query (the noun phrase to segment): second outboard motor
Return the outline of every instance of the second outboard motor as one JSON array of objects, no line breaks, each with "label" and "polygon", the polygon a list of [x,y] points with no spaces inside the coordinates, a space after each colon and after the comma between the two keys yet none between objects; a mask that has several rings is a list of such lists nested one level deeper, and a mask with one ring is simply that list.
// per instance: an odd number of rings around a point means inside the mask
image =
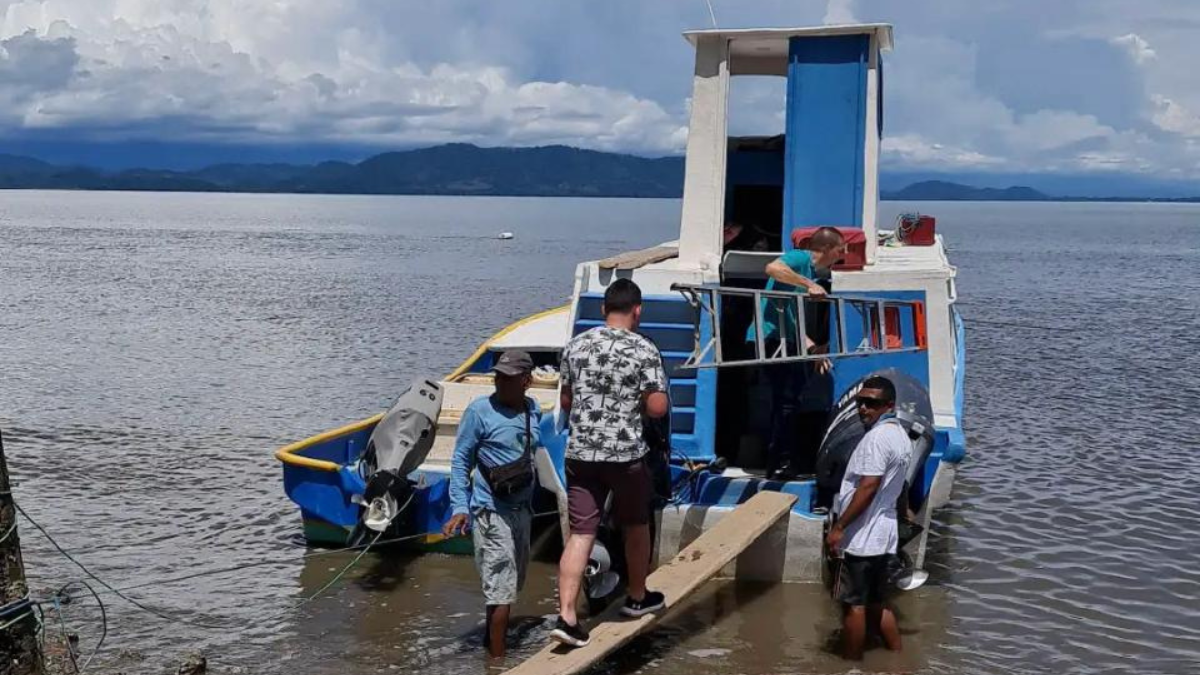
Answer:
[{"label": "second outboard motor", "polygon": [[[817,506],[829,508],[839,491],[849,458],[866,432],[857,414],[856,397],[866,376],[848,389],[838,400],[835,406],[832,419],[818,453],[816,462]],[[891,380],[896,390],[896,418],[904,427],[914,442],[906,476],[906,484],[910,486],[923,467],[933,447],[934,432],[932,408],[927,390],[920,382],[898,369],[885,369],[871,373],[868,377],[881,376]]]},{"label": "second outboard motor", "polygon": [[363,499],[366,510],[361,523],[370,529],[381,533],[386,529],[408,500],[413,488],[406,477],[424,462],[433,444],[444,391],[440,385],[426,378],[418,378],[399,397],[374,428],[363,456],[363,474],[367,483]]}]

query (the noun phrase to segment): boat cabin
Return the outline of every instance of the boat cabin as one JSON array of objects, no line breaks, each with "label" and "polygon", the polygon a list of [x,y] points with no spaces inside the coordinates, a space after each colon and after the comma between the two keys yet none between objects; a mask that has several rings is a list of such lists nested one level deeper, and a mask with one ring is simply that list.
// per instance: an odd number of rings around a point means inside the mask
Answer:
[{"label": "boat cabin", "polygon": [[[881,246],[882,231],[877,227],[879,154],[882,125],[882,53],[892,46],[891,26],[873,24],[790,29],[691,31],[684,35],[696,50],[692,103],[679,240],[663,246],[675,248],[676,256],[643,264],[632,254],[625,263],[586,262],[578,267],[572,325],[575,334],[600,322],[600,300],[609,281],[624,276],[634,279],[646,295],[642,329],[661,349],[672,376],[674,450],[692,461],[708,462],[720,457],[751,475],[764,466],[766,437],[772,410],[766,371],[783,363],[755,350],[745,337],[755,313],[753,298],[707,292],[708,310],[681,297],[680,286],[757,290],[766,286],[765,266],[795,246],[792,234],[795,229],[836,226],[848,234],[859,232],[853,253],[822,282],[834,297],[864,298],[870,301],[838,307],[835,303],[806,303],[803,312],[812,338],[840,353],[824,392],[810,392],[801,436],[815,454],[833,399],[869,372],[888,367],[901,369],[929,388],[938,426],[957,429],[961,396],[956,385],[959,366],[956,321],[952,313],[954,272],[937,237],[924,246],[910,245],[894,232]],[[728,135],[730,80],[743,75],[782,77],[786,82],[784,135],[774,137],[732,137]],[[740,225],[743,235],[726,244],[726,224]],[[719,330],[720,352],[699,353]]]}]

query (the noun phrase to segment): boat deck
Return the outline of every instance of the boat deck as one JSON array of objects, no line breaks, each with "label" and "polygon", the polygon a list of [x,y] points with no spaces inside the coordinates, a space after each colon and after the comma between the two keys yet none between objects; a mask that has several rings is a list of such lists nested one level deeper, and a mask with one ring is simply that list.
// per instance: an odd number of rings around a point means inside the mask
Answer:
[{"label": "boat deck", "polygon": [[[467,376],[466,382],[442,382],[444,389],[443,401],[434,443],[424,463],[428,467],[434,468],[449,467],[454,447],[459,422],[463,413],[472,401],[481,396],[489,395],[495,390],[490,381],[490,376],[480,374]],[[542,385],[536,384],[528,390],[528,395],[536,399],[544,413],[552,412],[557,401],[558,393],[556,385]]]}]

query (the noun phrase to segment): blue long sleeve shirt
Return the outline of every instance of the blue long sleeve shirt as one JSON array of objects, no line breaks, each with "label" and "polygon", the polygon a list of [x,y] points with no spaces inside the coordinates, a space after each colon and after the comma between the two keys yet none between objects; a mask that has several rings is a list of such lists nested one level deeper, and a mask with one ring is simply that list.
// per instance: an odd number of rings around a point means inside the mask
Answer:
[{"label": "blue long sleeve shirt", "polygon": [[[533,487],[509,499],[494,498],[490,487],[478,469],[480,462],[492,467],[519,460],[523,452],[526,433],[525,411],[510,408],[497,402],[493,395],[476,398],[465,410],[460,421],[451,463],[450,488],[450,500],[453,514],[467,514],[483,509],[496,511],[526,508],[533,496]],[[540,444],[540,410],[535,400],[527,397],[526,404],[530,415],[529,426],[529,447],[532,454]]]}]

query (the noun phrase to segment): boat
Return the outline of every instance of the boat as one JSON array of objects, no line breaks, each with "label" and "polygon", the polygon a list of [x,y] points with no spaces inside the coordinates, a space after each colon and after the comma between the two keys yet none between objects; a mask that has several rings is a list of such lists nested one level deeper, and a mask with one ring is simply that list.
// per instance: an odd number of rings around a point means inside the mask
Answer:
[{"label": "boat", "polygon": [[[882,55],[892,48],[893,29],[884,23],[798,28],[694,30],[683,35],[696,51],[679,238],[645,250],[578,263],[569,302],[505,326],[436,383],[442,397],[428,451],[407,478],[412,506],[394,529],[417,549],[469,553],[469,539],[443,539],[439,529],[450,516],[447,479],[457,422],[468,402],[493,390],[489,369],[503,349],[529,351],[539,369],[530,393],[543,408],[543,447],[536,450],[541,506],[559,510],[562,528],[565,433],[560,424],[557,365],[568,338],[602,323],[601,302],[606,287],[616,278],[632,278],[644,292],[641,331],[659,347],[670,376],[669,473],[671,492],[654,517],[656,560],[668,559],[756,493],[775,490],[797,496],[791,513],[726,570],[739,578],[810,582],[822,578],[827,562],[821,549],[831,481],[863,430],[853,414],[853,394],[867,375],[886,372],[904,384],[900,414],[913,439],[903,587],[920,584],[933,512],[948,501],[957,466],[964,457],[963,406],[966,338],[956,304],[955,272],[933,218],[913,215],[889,231],[878,224],[880,142],[883,126]],[[362,498],[370,478],[362,458],[384,413],[279,449],[285,492],[299,506],[305,537],[314,545],[346,545],[368,510]],[[763,469],[764,422],[773,408],[762,373],[781,364],[821,360],[833,363],[826,400],[809,416],[806,431],[818,446],[813,469],[794,476],[767,476]],[[802,241],[806,227],[838,226],[850,242],[847,255],[824,282],[830,291],[823,299],[765,290],[765,265]],[[771,137],[730,137],[727,116],[730,79],[741,76],[775,76],[786,79],[785,134]],[[773,351],[744,338],[747,326],[780,307],[795,307],[803,326],[826,334],[827,350],[819,355],[787,342]],[[613,565],[600,546],[589,569],[595,587],[611,588]],[[727,236],[732,221],[754,236],[753,246]]]},{"label": "boat", "polygon": [[514,238],[514,234],[512,232],[506,231],[500,233],[497,237],[497,239],[502,240],[510,240]]}]

